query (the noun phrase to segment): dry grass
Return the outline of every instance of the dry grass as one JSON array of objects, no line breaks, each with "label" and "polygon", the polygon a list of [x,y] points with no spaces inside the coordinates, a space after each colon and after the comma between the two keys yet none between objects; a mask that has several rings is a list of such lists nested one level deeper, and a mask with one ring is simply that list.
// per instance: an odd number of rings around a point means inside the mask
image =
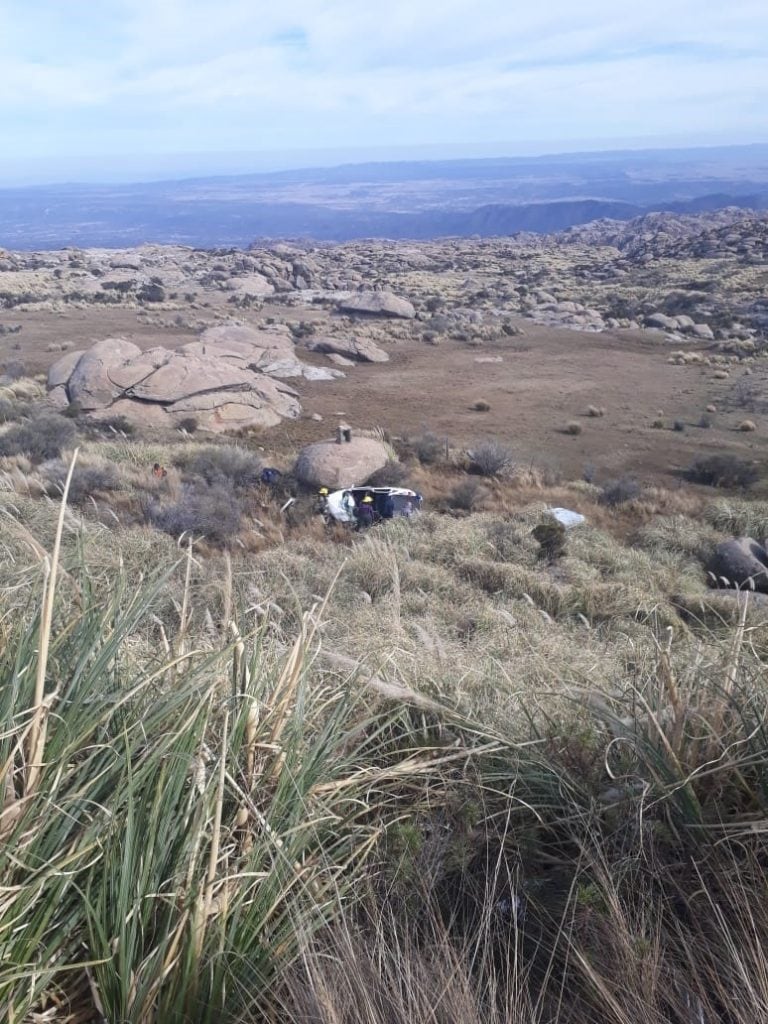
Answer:
[{"label": "dry grass", "polygon": [[[224,552],[189,547],[148,528],[125,527],[16,490],[0,492],[3,757],[10,842],[0,860],[7,956],[0,974],[0,1004],[7,1019],[88,1020],[245,1022],[259,1018],[321,1024],[506,1021],[558,1024],[759,1020],[765,994],[760,965],[768,924],[762,913],[766,646],[768,609],[707,591],[700,554],[737,526],[756,531],[766,513],[761,503],[717,501],[702,514],[702,499],[688,492],[649,491],[627,511],[604,508],[590,485],[546,488],[534,476],[487,484],[489,510],[459,519],[430,513],[359,536],[328,536],[316,518],[290,525],[262,509],[263,546]],[[541,566],[531,531],[554,502],[584,510],[589,524],[568,533],[566,554],[555,566]],[[141,463],[117,460],[121,481],[144,479]],[[444,480],[421,469],[426,484],[446,489],[467,477]],[[43,613],[29,597],[44,586]]]}]

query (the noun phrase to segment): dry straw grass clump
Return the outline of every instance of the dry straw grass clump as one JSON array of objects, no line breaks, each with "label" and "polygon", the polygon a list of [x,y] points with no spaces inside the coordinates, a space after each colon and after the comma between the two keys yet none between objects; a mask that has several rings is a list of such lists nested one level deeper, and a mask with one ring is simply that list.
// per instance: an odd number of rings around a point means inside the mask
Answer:
[{"label": "dry straw grass clump", "polygon": [[745,419],[739,423],[737,429],[741,432],[753,432],[757,430],[757,426],[755,422],[749,419]]},{"label": "dry straw grass clump", "polygon": [[593,405],[589,405],[587,409],[587,416],[593,418],[600,418],[604,417],[606,413],[606,409],[603,407],[598,407]]},{"label": "dry straw grass clump", "polygon": [[568,435],[577,436],[583,432],[583,426],[577,420],[572,420],[565,425],[562,432]]}]

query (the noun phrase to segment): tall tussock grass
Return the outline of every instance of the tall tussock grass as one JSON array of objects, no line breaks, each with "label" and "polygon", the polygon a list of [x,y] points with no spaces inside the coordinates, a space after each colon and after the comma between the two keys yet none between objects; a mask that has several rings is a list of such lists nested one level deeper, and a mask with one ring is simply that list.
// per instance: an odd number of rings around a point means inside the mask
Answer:
[{"label": "tall tussock grass", "polygon": [[[763,952],[768,940],[768,742],[765,623],[742,594],[729,598],[728,615],[702,611],[685,555],[688,526],[668,523],[633,553],[585,531],[559,567],[538,572],[528,532],[535,510],[508,524],[486,516],[464,523],[430,520],[334,550],[308,542],[253,559],[201,561],[193,546],[154,535],[86,528],[64,503],[40,536],[34,520],[3,518],[8,559],[0,601],[0,1019],[19,1024],[214,1022],[512,1024],[745,1024],[768,1019],[768,981]],[[675,605],[663,596],[672,584],[690,586]],[[454,597],[458,606],[438,618],[433,607]]]},{"label": "tall tussock grass", "polygon": [[431,767],[432,752],[395,751],[389,735],[392,716],[362,709],[350,685],[311,685],[317,618],[307,613],[295,638],[265,650],[265,631],[243,638],[232,621],[218,643],[200,649],[187,633],[190,611],[185,590],[175,636],[158,627],[152,611],[168,579],[163,574],[134,589],[118,576],[107,599],[93,590],[86,569],[77,572],[77,601],[63,605],[56,599],[56,578],[63,524],[63,511],[52,554],[44,563],[42,600],[34,596],[0,656],[0,760],[3,782],[0,821],[0,1018],[6,1020],[206,1021],[260,1019],[277,968],[299,953],[299,943],[332,915],[348,893],[387,822],[386,790]]}]

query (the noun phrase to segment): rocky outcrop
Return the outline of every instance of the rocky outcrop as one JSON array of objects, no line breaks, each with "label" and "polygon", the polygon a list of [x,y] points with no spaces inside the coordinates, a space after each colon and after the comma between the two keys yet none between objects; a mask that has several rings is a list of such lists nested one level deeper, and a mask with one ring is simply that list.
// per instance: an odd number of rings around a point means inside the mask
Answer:
[{"label": "rocky outcrop", "polygon": [[121,396],[121,388],[113,382],[112,375],[117,369],[131,360],[141,356],[141,350],[135,345],[120,338],[109,338],[97,343],[84,353],[77,362],[66,384],[70,402],[76,402],[86,412],[102,408],[110,404]]},{"label": "rocky outcrop", "polygon": [[372,341],[366,338],[330,337],[312,338],[307,346],[312,351],[341,356],[347,359],[362,362],[382,363],[389,361],[389,355]]},{"label": "rocky outcrop", "polygon": [[313,487],[326,486],[333,489],[365,483],[372,474],[388,463],[389,455],[387,447],[376,439],[353,436],[350,442],[340,444],[333,441],[319,442],[308,446],[301,451],[295,466],[296,477],[302,482]]},{"label": "rocky outcrop", "polygon": [[339,300],[338,307],[340,312],[357,315],[411,319],[415,318],[415,309],[410,302],[387,291],[360,291]]},{"label": "rocky outcrop", "polygon": [[764,546],[752,538],[746,537],[725,541],[716,547],[706,566],[710,579],[714,586],[729,587],[768,593],[768,552]]},{"label": "rocky outcrop", "polygon": [[74,401],[94,419],[121,416],[140,426],[176,426],[184,418],[195,417],[199,429],[215,432],[274,426],[284,419],[297,418],[301,411],[297,393],[282,379],[299,376],[323,381],[344,375],[337,369],[304,366],[297,358],[288,330],[262,331],[239,325],[224,325],[206,330],[199,340],[174,350],[158,347],[142,352],[137,346],[121,339],[106,339],[83,353],[71,353],[56,362],[49,373],[49,400],[60,407]]}]

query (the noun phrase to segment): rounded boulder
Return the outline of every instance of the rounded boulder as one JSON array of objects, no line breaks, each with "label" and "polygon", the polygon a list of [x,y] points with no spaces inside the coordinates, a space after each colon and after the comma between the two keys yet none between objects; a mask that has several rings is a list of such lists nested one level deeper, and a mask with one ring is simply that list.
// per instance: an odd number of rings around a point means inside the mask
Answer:
[{"label": "rounded boulder", "polygon": [[383,443],[371,438],[353,436],[350,442],[340,444],[330,440],[311,444],[300,452],[295,468],[296,475],[302,483],[315,487],[325,486],[337,489],[365,483],[369,477],[389,462],[389,451]]},{"label": "rounded boulder", "polygon": [[764,546],[752,538],[746,537],[725,541],[716,547],[706,567],[714,586],[737,588],[764,593],[768,593],[768,552]]}]

